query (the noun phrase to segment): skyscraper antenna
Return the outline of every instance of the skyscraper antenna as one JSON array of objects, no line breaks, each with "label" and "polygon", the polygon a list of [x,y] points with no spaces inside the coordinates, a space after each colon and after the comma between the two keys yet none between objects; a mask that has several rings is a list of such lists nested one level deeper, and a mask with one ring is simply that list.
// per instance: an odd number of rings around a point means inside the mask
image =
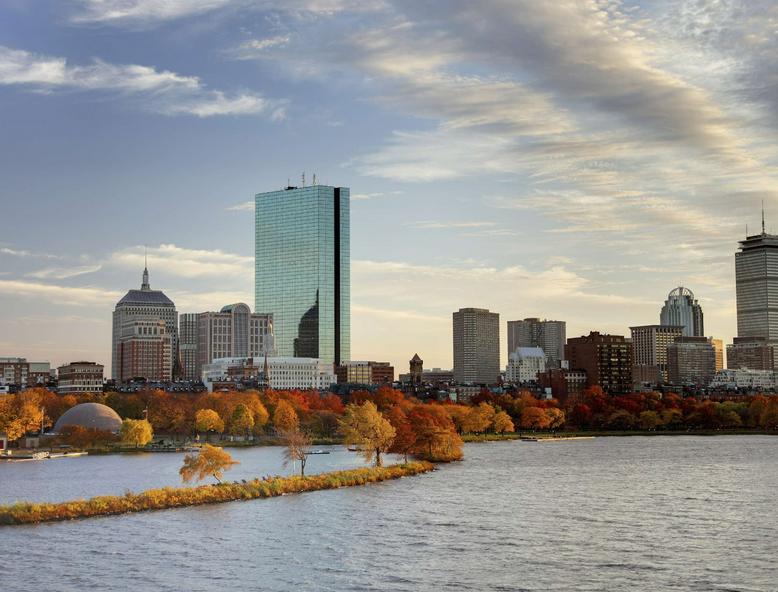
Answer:
[{"label": "skyscraper antenna", "polygon": [[301,176],[302,186],[303,187],[305,187],[305,172],[303,171]]},{"label": "skyscraper antenna", "polygon": [[144,244],[144,268],[148,269],[147,268],[147,245]]},{"label": "skyscraper antenna", "polygon": [[316,175],[314,172],[312,180],[312,184],[314,187],[317,183]]},{"label": "skyscraper antenna", "polygon": [[765,227],[764,206],[764,200],[762,200],[761,206],[761,211],[762,231],[762,235],[765,235]]}]

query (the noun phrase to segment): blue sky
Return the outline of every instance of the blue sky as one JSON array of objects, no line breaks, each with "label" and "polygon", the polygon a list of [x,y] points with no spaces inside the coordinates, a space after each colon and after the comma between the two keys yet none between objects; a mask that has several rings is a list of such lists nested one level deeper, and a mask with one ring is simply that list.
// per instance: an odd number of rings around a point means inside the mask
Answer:
[{"label": "blue sky", "polygon": [[747,225],[756,230],[762,199],[770,222],[778,223],[776,128],[778,113],[778,7],[770,1],[559,1],[253,0],[5,0],[0,9],[0,354],[63,362],[85,358],[108,363],[111,311],[117,298],[140,282],[144,244],[148,245],[152,286],[166,291],[181,312],[208,311],[239,300],[253,306],[252,195],[316,173],[319,182],[352,187],[352,350],[354,359],[391,360],[402,371],[417,350],[428,366],[451,366],[451,312],[462,306],[488,307],[508,319],[537,316],[567,320],[569,336],[595,329],[627,335],[629,325],[656,322],[665,295],[679,283],[692,288],[704,307],[707,334],[729,340],[735,332],[733,252]]}]

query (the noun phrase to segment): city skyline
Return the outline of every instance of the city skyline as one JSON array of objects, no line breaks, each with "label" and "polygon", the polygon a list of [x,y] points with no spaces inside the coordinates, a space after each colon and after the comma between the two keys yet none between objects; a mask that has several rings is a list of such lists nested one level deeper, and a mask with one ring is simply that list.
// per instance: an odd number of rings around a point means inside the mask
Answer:
[{"label": "city skyline", "polygon": [[[630,325],[656,324],[657,311],[671,286],[690,286],[705,310],[705,333],[731,343],[736,331],[733,254],[739,241],[759,227],[759,204],[764,198],[769,232],[776,202],[776,153],[769,144],[776,121],[775,92],[758,92],[749,80],[767,80],[772,63],[761,17],[777,10],[769,3],[752,2],[739,13],[685,2],[593,10],[566,1],[542,6],[479,4],[487,35],[476,39],[461,25],[471,17],[466,3],[451,2],[443,12],[398,2],[356,4],[345,2],[266,4],[238,15],[222,2],[179,3],[160,13],[152,2],[83,1],[38,2],[34,11],[22,2],[7,2],[0,11],[0,123],[5,131],[2,165],[5,232],[0,239],[0,354],[60,364],[87,358],[110,366],[110,310],[125,291],[136,285],[146,243],[154,286],[165,291],[181,313],[217,310],[229,302],[253,302],[253,194],[299,181],[300,173],[352,189],[352,359],[390,360],[400,372],[416,350],[430,367],[451,367],[450,314],[461,307],[482,307],[500,313],[502,321],[532,317],[566,319],[568,336],[586,335],[591,329],[626,336]],[[512,51],[499,40],[517,22],[535,51]],[[504,368],[506,347],[502,336],[500,365]]]}]

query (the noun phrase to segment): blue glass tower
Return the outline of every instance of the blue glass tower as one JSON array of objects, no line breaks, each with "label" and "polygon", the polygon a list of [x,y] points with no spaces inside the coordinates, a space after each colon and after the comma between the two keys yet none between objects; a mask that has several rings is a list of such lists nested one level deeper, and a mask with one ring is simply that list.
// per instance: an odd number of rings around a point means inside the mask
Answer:
[{"label": "blue glass tower", "polygon": [[349,188],[314,185],[300,188],[290,187],[283,190],[257,194],[255,198],[255,312],[273,313],[276,350],[280,356],[311,357],[338,364],[350,359],[350,283]]}]

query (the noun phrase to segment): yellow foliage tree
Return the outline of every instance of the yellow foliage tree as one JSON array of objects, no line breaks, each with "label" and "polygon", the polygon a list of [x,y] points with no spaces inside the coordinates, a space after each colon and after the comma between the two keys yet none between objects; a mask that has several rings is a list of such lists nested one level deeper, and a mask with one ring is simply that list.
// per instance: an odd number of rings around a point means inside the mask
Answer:
[{"label": "yellow foliage tree", "polygon": [[277,404],[273,416],[273,425],[278,432],[289,432],[299,430],[299,419],[297,413],[289,402],[284,399],[280,399]]},{"label": "yellow foliage tree", "polygon": [[234,435],[244,435],[251,431],[255,424],[254,416],[245,404],[238,404],[233,411],[230,421],[230,433]]},{"label": "yellow foliage tree", "polygon": [[470,409],[463,424],[463,433],[480,433],[486,431],[492,424],[495,413],[494,408],[486,402],[482,402],[477,406]]},{"label": "yellow foliage tree", "polygon": [[189,482],[193,480],[200,481],[209,476],[213,476],[220,483],[225,470],[229,470],[233,465],[238,464],[238,461],[233,460],[230,454],[221,448],[205,444],[198,453],[187,454],[184,458],[184,462],[179,472],[184,482]]},{"label": "yellow foliage tree", "polygon": [[195,428],[197,432],[205,432],[206,434],[210,432],[222,433],[225,427],[223,421],[217,412],[211,409],[201,409],[196,412],[195,417]]},{"label": "yellow foliage tree", "polygon": [[0,432],[5,433],[8,439],[12,441],[18,439],[27,433],[40,428],[45,421],[44,410],[41,404],[40,394],[33,389],[12,395],[0,395]]},{"label": "yellow foliage tree", "polygon": [[493,428],[496,433],[512,432],[516,430],[510,416],[504,411],[500,411],[495,414],[493,421]]},{"label": "yellow foliage tree", "polygon": [[144,446],[152,440],[153,436],[153,430],[151,424],[146,420],[141,420],[125,419],[122,423],[120,434],[122,443],[128,445],[132,445],[136,447]]},{"label": "yellow foliage tree", "polygon": [[340,421],[340,427],[346,444],[358,445],[365,459],[369,462],[375,458],[375,466],[382,466],[381,454],[388,451],[394,440],[396,433],[395,429],[391,424],[378,410],[372,402],[367,401],[360,405],[348,404],[344,417]]}]

